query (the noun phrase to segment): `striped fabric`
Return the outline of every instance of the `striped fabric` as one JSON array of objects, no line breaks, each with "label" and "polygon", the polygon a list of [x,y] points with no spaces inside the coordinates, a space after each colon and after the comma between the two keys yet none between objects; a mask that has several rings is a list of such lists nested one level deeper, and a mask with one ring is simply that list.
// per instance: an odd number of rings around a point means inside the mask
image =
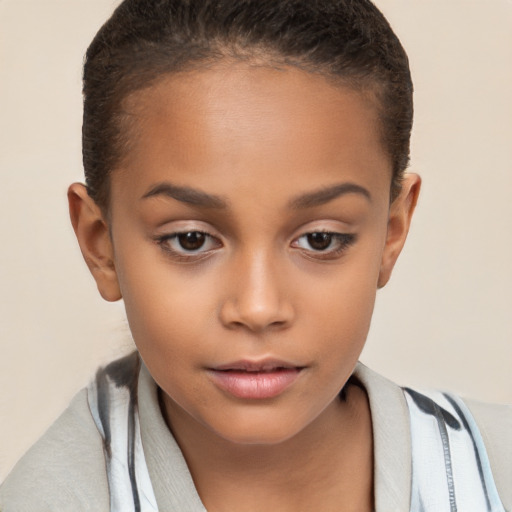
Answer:
[{"label": "striped fabric", "polygon": [[91,412],[97,427],[102,436],[110,496],[110,512],[157,512],[158,509],[143,451],[137,407],[137,384],[140,365],[139,354],[135,353],[129,357],[121,359],[98,371],[96,378],[88,387],[88,399]]},{"label": "striped fabric", "polygon": [[[506,512],[502,505],[493,479],[487,454],[479,431],[471,414],[463,402],[455,396],[439,393],[424,394],[408,388],[404,388],[410,414],[412,445],[412,492],[410,512]],[[88,397],[90,410],[103,441],[110,496],[110,512],[157,512],[158,509],[142,446],[137,405],[137,384],[140,365],[139,354],[135,353],[130,357],[121,359],[98,371],[96,378],[88,387]]]},{"label": "striped fabric", "polygon": [[462,401],[455,396],[439,392],[424,394],[405,387],[405,392],[410,414],[412,446],[412,489],[411,512],[505,512],[497,491],[485,447],[479,430],[470,412]]}]

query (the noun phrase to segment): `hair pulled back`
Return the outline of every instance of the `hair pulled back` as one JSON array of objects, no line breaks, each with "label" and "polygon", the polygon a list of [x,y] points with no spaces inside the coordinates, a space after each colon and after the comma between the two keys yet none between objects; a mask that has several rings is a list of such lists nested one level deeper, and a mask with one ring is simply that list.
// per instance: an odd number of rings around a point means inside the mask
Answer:
[{"label": "hair pulled back", "polygon": [[408,164],[413,112],[412,96],[413,88],[406,53],[384,17],[369,0],[124,0],[96,35],[86,53],[83,78],[84,109],[83,122],[83,160],[88,193],[101,208],[108,209],[110,173],[119,166],[130,145],[123,102],[131,94],[149,86],[163,75],[203,66],[225,58],[252,59],[291,65],[326,76],[350,87],[373,91],[378,104],[383,145],[390,157],[393,171],[391,198],[399,191],[401,178]]}]

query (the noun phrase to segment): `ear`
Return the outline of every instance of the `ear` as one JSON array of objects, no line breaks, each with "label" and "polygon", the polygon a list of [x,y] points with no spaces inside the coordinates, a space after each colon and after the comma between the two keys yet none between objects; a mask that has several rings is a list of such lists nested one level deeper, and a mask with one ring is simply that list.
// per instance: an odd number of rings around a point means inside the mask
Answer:
[{"label": "ear", "polygon": [[383,252],[378,282],[378,287],[381,288],[388,282],[397,259],[404,245],[408,232],[412,217],[418,198],[421,185],[421,179],[418,175],[406,173],[404,177],[400,194],[393,202],[390,207],[386,243]]},{"label": "ear", "polygon": [[79,183],[73,183],[68,190],[68,197],[70,217],[80,248],[86,263],[97,284],[98,289],[102,297],[108,301],[115,301],[121,299],[121,294],[114,262],[114,252],[108,226],[99,207],[89,195],[85,186]]}]

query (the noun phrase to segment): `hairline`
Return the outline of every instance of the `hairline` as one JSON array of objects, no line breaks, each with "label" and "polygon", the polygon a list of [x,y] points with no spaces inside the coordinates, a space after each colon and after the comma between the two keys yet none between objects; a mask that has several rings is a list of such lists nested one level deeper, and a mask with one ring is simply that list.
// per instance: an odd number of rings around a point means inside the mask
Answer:
[{"label": "hairline", "polygon": [[[328,69],[328,65],[315,64],[307,61],[307,58],[293,58],[281,54],[273,48],[256,45],[252,47],[239,47],[244,50],[239,52],[236,44],[215,46],[205,58],[192,58],[174,67],[171,63],[167,68],[157,69],[152,65],[152,72],[148,71],[140,85],[133,87],[123,94],[122,87],[136,76],[143,66],[134,66],[128,73],[124,72],[121,84],[121,93],[115,105],[117,114],[112,120],[123,144],[123,151],[116,146],[115,165],[108,170],[100,200],[96,201],[108,219],[110,218],[111,174],[115,172],[122,172],[122,168],[130,151],[136,143],[141,119],[141,109],[126,108],[129,104],[147,92],[175,76],[206,72],[214,69],[223,63],[230,65],[244,63],[251,67],[272,69],[283,71],[293,68],[321,77],[336,88],[348,90],[360,94],[376,109],[378,121],[377,129],[379,133],[383,150],[392,161],[393,156],[385,140],[386,132],[382,115],[384,108],[379,96],[386,84],[373,72],[364,77],[361,73],[342,75]],[[392,168],[391,184],[392,188],[395,178],[395,174]],[[393,190],[390,194],[393,201]],[[137,121],[131,121],[136,117]]]}]

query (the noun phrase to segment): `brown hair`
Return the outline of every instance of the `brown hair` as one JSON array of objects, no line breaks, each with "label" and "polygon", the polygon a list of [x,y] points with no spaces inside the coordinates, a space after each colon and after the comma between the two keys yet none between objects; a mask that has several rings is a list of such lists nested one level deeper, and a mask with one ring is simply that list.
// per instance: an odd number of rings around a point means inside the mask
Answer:
[{"label": "brown hair", "polygon": [[223,58],[249,59],[254,58],[296,66],[322,75],[354,88],[371,91],[377,101],[381,123],[382,142],[391,160],[393,172],[391,191],[391,200],[398,194],[403,173],[408,164],[413,112],[412,94],[413,90],[407,55],[385,18],[369,0],[124,0],[97,34],[87,50],[83,78],[84,107],[83,126],[83,162],[89,195],[104,209],[108,209],[109,191],[109,175],[119,164],[129,145],[123,101],[131,94],[151,85],[162,75],[185,70],[193,66],[204,66]]}]

